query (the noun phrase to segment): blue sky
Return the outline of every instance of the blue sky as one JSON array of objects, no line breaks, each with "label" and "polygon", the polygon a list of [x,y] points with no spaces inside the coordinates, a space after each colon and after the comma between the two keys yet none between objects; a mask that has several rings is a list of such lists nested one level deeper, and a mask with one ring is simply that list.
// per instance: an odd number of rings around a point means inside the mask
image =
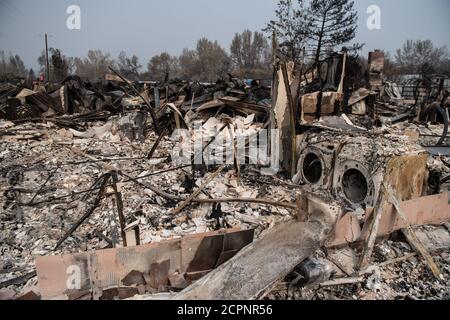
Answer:
[{"label": "blue sky", "polygon": [[[41,0],[37,1],[25,0],[0,0],[0,50],[20,54],[28,67],[37,67],[36,59],[43,48],[42,35],[46,32],[51,35],[48,45],[62,49],[63,53],[68,56],[85,56],[89,49],[101,49],[111,53],[114,58],[123,50],[130,54],[138,55],[143,66],[154,55],[164,51],[177,55],[186,47],[194,47],[197,40],[204,36],[212,40],[216,40],[228,50],[233,35],[247,28],[253,30],[261,30],[267,21],[273,18],[277,2],[273,0],[129,0]],[[359,13],[359,27],[356,42],[367,43],[363,52],[378,48],[392,52],[408,39],[431,39],[438,45],[450,45],[449,33],[450,21],[448,17],[450,6],[450,0],[356,0],[355,5]],[[366,26],[367,7],[374,4],[381,7],[382,30],[369,31]],[[70,30],[66,28],[66,8],[73,3],[81,7],[81,30]]]}]

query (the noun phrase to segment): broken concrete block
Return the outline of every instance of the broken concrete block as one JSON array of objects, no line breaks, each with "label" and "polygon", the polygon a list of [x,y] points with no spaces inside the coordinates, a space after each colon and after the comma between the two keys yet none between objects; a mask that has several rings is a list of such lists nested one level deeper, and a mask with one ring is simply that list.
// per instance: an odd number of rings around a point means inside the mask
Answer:
[{"label": "broken concrete block", "polygon": [[178,272],[176,273],[169,275],[169,282],[171,287],[174,288],[178,289],[182,289],[186,288],[189,284],[189,283],[185,278],[184,274],[179,274]]},{"label": "broken concrete block", "polygon": [[169,282],[169,275],[170,261],[166,260],[160,263],[153,263],[150,267],[150,268],[149,272],[144,274],[145,282],[152,287],[156,289],[158,289],[162,286],[166,286]]},{"label": "broken concrete block", "polygon": [[141,272],[134,270],[132,271],[121,280],[122,284],[126,286],[141,285],[145,285],[146,283],[144,276]]},{"label": "broken concrete block", "polygon": [[124,288],[118,288],[118,296],[120,300],[122,300],[130,298],[138,294],[139,294],[139,292],[137,288],[129,288],[131,287],[126,288],[122,287]]}]

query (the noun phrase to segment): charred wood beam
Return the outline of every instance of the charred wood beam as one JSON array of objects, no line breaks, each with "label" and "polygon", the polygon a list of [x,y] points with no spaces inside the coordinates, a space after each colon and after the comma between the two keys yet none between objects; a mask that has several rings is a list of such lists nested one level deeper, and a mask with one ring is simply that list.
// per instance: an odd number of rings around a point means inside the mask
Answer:
[{"label": "charred wood beam", "polygon": [[252,203],[268,205],[290,209],[297,210],[297,206],[289,203],[276,201],[272,200],[263,199],[245,198],[220,198],[216,199],[195,199],[191,202],[200,203]]},{"label": "charred wood beam", "polygon": [[151,159],[153,156],[163,137],[167,132],[167,128],[164,128],[162,132],[159,134],[158,138],[154,144],[153,144],[152,148],[147,156],[147,159]]},{"label": "charred wood beam", "polygon": [[[53,250],[57,250],[64,241],[82,224],[85,220],[89,218],[94,211],[100,204],[100,202],[102,198],[108,181],[109,181],[110,175],[111,174],[106,174],[97,179],[102,182],[101,183],[100,189],[93,203],[82,217],[70,228],[58,242]],[[97,181],[93,184],[96,185]]]},{"label": "charred wood beam", "polygon": [[13,285],[21,285],[25,284],[28,280],[36,276],[37,275],[36,271],[32,271],[27,273],[9,280],[3,281],[5,282],[0,283],[0,289],[3,288]]},{"label": "charred wood beam", "polygon": [[113,185],[114,194],[117,206],[119,222],[121,230],[121,234],[124,247],[128,246],[127,245],[125,230],[125,218],[123,212],[123,207],[122,194],[118,190],[117,184],[118,182],[117,172],[113,171],[112,173],[111,171],[112,187]]},{"label": "charred wood beam", "polygon": [[358,264],[359,270],[363,270],[369,265],[369,261],[372,255],[379,228],[380,222],[384,207],[385,202],[385,195],[384,190],[380,190],[374,213],[370,222],[369,229],[369,236],[366,241],[363,251]]},{"label": "charred wood beam", "polygon": [[295,116],[296,114],[294,104],[294,100],[292,94],[288,75],[286,63],[282,63],[281,65],[285,87],[288,101],[289,115],[289,120],[291,136],[291,148],[290,152],[291,156],[290,161],[290,176],[293,177],[296,172],[296,151],[295,153],[296,145],[296,121]]},{"label": "charred wood beam", "polygon": [[[60,196],[37,202],[31,204],[27,203],[20,203],[21,206],[34,206],[46,203],[49,203],[61,200],[79,195],[85,194],[100,189],[100,187],[91,187],[91,188],[84,190]],[[134,178],[130,176],[130,177],[123,181],[124,183],[133,181],[138,184],[142,185],[139,181],[140,180],[149,177],[169,172],[177,170],[180,170],[184,168],[190,167],[190,165],[186,165],[178,167],[172,168],[152,173],[147,175]],[[166,194],[170,196],[170,199],[177,201],[183,200],[172,195]],[[147,184],[144,184],[143,186],[147,187]]]},{"label": "charred wood beam", "polygon": [[178,202],[183,200],[183,199],[179,197],[172,194],[170,194],[158,188],[147,183],[142,182],[126,173],[125,174],[122,170],[118,173],[120,174],[127,178],[131,181],[146,188],[150,190],[159,196],[163,197],[163,198]]},{"label": "charred wood beam", "polygon": [[35,199],[43,190],[47,184],[57,171],[60,168],[58,167],[57,167],[49,174],[46,180],[41,186],[31,199],[28,204],[30,206],[32,205]]},{"label": "charred wood beam", "polygon": [[393,204],[395,209],[400,217],[405,223],[408,226],[401,231],[405,236],[408,241],[415,250],[417,252],[423,257],[428,267],[432,272],[436,279],[443,279],[443,275],[441,271],[434,261],[432,257],[424,245],[420,241],[417,237],[414,231],[406,217],[402,209],[399,200],[395,196],[391,186],[383,183],[383,187],[389,197],[389,201]]}]

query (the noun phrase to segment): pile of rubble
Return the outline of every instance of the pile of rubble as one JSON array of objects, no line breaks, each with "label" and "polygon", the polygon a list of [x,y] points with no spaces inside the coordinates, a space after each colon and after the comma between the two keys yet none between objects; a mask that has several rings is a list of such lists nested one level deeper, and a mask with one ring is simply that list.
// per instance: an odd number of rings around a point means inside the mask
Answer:
[{"label": "pile of rubble", "polygon": [[293,64],[276,61],[273,85],[267,88],[255,80],[249,85],[234,77],[212,84],[190,83],[175,81],[167,83],[132,83],[113,70],[105,83],[88,83],[73,75],[59,84],[38,84],[33,88],[10,84],[0,85],[0,181],[2,210],[0,216],[0,299],[309,299],[448,299],[450,235],[447,222],[450,218],[449,192],[450,174],[450,148],[448,144],[448,94],[411,103],[401,98],[393,85],[382,83],[382,53],[374,52],[370,60],[369,87],[352,91],[346,66],[347,52],[342,52],[329,58],[319,67],[300,74]]},{"label": "pile of rubble", "polygon": [[[374,265],[371,269],[369,274],[363,276],[349,277],[355,273],[357,262],[355,250],[349,248],[318,251],[314,256],[297,267],[295,271],[284,280],[279,282],[266,297],[266,299],[323,300],[421,300],[428,299],[449,300],[449,290],[448,283],[436,280],[425,264],[404,239],[396,238],[392,240],[385,240],[377,244],[374,249]],[[446,279],[450,275],[449,264],[450,256],[448,250],[450,238],[448,234],[448,224],[447,229],[443,227],[423,226],[416,229],[417,233],[421,235],[431,235],[432,238],[420,238],[427,242],[427,247],[433,254],[433,258],[444,273]],[[329,281],[328,277],[338,279]]]}]

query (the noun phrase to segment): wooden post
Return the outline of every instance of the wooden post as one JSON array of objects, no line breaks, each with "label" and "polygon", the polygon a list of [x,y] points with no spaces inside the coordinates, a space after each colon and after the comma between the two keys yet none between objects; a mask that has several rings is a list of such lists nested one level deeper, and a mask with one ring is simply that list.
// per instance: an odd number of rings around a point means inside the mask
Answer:
[{"label": "wooden post", "polygon": [[443,280],[443,275],[439,268],[435,263],[432,257],[424,245],[420,242],[401,208],[399,200],[395,196],[391,186],[383,184],[383,186],[389,196],[389,202],[393,204],[395,209],[401,218],[407,226],[406,228],[402,229],[402,232],[405,236],[408,241],[415,250],[417,252],[423,257],[428,267],[436,278]]},{"label": "wooden post", "polygon": [[118,180],[117,173],[118,172],[114,171],[111,174],[112,182],[112,186],[114,190],[114,193],[116,201],[118,213],[119,221],[123,243],[124,247],[127,247],[127,243],[125,231],[125,219],[123,213],[123,203],[121,194],[120,190],[119,192],[117,186]]},{"label": "wooden post", "polygon": [[46,32],[45,35],[45,50],[46,66],[46,70],[47,82],[50,82],[50,74],[49,65],[48,48],[48,37]]},{"label": "wooden post", "polygon": [[358,267],[359,267],[359,270],[362,270],[368,266],[370,258],[371,258],[373,250],[377,236],[382,213],[384,208],[385,198],[384,190],[381,188],[378,198],[369,228],[369,236],[367,240],[360,259]]},{"label": "wooden post", "polygon": [[284,82],[288,103],[289,115],[290,127],[291,139],[290,162],[290,176],[291,178],[295,175],[296,171],[296,128],[295,111],[294,100],[292,94],[288,76],[286,63],[282,63],[281,65]]}]

